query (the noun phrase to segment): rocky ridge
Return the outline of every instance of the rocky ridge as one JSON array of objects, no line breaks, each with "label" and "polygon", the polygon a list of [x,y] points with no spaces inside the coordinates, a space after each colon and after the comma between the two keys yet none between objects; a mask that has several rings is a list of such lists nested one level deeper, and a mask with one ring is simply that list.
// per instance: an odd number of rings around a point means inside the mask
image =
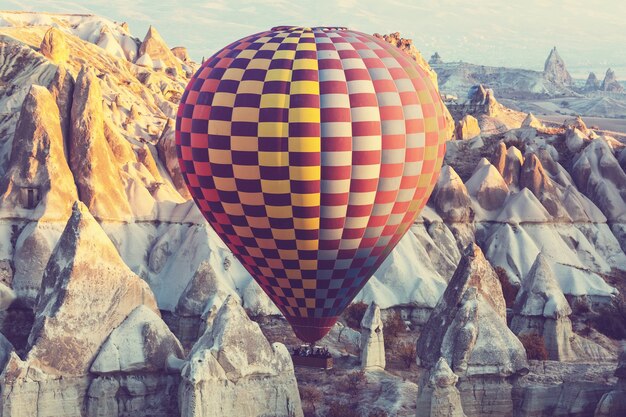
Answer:
[{"label": "rocky ridge", "polygon": [[[239,298],[251,315],[277,314],[274,306],[199,215],[183,184],[173,145],[173,119],[178,98],[194,64],[179,58],[185,54],[155,47],[164,59],[144,53],[144,62],[138,62],[142,41],[129,35],[128,27],[92,16],[41,15],[34,26],[24,23],[35,14],[4,14],[0,33],[1,77],[8,83],[0,96],[0,192],[7,202],[2,208],[0,259],[2,280],[13,287],[21,305],[39,312],[39,291],[51,258],[62,237],[71,206],[52,205],[59,194],[82,200],[93,217],[90,222],[105,231],[98,236],[113,247],[134,278],[147,282],[172,331],[168,334],[155,308],[132,305],[101,333],[109,336],[120,328],[109,344],[102,336],[97,348],[108,344],[97,367],[78,366],[76,385],[61,386],[55,370],[44,369],[36,383],[46,388],[37,394],[42,404],[69,387],[86,395],[88,407],[128,412],[126,392],[130,392],[133,413],[155,397],[177,389],[180,362],[164,361],[163,348],[179,359],[175,334],[189,346],[214,329],[213,323],[225,297]],[[605,278],[620,274],[626,264],[623,207],[624,147],[617,139],[594,132],[576,120],[561,127],[522,126],[527,113],[515,112],[497,102],[492,89],[474,87],[466,104],[482,111],[476,118],[482,133],[478,139],[449,142],[444,169],[428,207],[356,299],[377,302],[382,309],[397,308],[415,325],[427,323],[454,275],[465,247],[472,242],[484,252],[484,268],[500,267],[493,289],[502,275],[514,288],[523,285],[538,254],[547,246],[555,255],[547,261],[556,275],[557,285],[569,303],[585,302],[592,308],[608,303],[618,292]],[[502,392],[505,399],[515,372],[467,374],[466,369],[485,371],[480,359],[483,346],[449,338],[441,344],[455,348],[445,354],[452,368],[462,376],[458,389],[462,398],[474,388],[490,393]],[[499,325],[504,305],[499,296],[466,290],[454,297],[459,305],[451,311],[450,325],[473,338],[472,327],[492,318],[491,338],[515,342],[505,324]],[[63,33],[65,46],[74,51],[66,62],[57,62],[39,51],[52,24]],[[139,384],[134,377],[137,367],[150,372],[160,368],[157,387]],[[97,173],[82,168],[76,152],[92,163],[107,164],[110,177],[99,180]],[[19,375],[3,384],[22,383],[25,370],[23,363],[12,359],[9,376]],[[136,347],[131,357],[113,355],[123,335]],[[13,341],[17,352],[29,350],[13,337],[2,345],[7,358],[12,357]],[[507,365],[510,351],[494,357],[496,370],[522,368]],[[28,208],[29,189],[42,190],[37,208]],[[5,407],[25,407],[32,416],[34,406],[11,400]],[[16,191],[18,186],[24,188],[26,199],[15,205]],[[173,58],[183,71],[167,69],[178,67],[154,63]],[[103,191],[98,181],[107,182],[112,178],[113,191]],[[469,404],[466,415],[476,415],[478,403]],[[508,410],[506,400],[489,410]],[[38,323],[49,321],[44,313],[38,313]],[[196,384],[186,395],[198,397]],[[149,335],[157,335],[159,343],[151,343]],[[27,121],[34,118],[42,122],[32,126]],[[436,365],[442,351],[427,366]],[[52,51],[60,46],[54,37]],[[17,178],[33,178],[18,184]],[[56,219],[40,213],[55,213]],[[85,365],[86,356],[76,356]]]}]

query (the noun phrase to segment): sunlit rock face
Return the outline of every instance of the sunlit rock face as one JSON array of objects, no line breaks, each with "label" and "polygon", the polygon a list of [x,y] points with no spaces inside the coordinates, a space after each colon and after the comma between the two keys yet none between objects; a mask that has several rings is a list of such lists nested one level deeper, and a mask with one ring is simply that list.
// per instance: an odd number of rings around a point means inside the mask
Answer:
[{"label": "sunlit rock face", "polygon": [[554,82],[555,84],[568,86],[572,84],[572,78],[566,68],[565,64],[563,60],[560,56],[555,46],[551,51],[545,63],[544,68],[544,77],[548,80]]},{"label": "sunlit rock face", "polygon": [[230,295],[218,311],[211,325],[192,348],[187,361],[182,367],[182,381],[179,394],[181,416],[185,417],[232,416],[236,415],[257,416],[303,416],[291,357],[285,346],[279,343],[270,344],[263,334],[257,323],[252,322],[236,299]]},{"label": "sunlit rock face", "polygon": [[[178,403],[171,396],[179,377],[168,370],[167,363],[169,357],[182,358],[183,354],[180,344],[161,319],[154,297],[147,284],[133,273],[123,262],[114,246],[83,203],[74,204],[71,216],[47,264],[35,306],[35,318],[23,359],[9,352],[0,383],[6,395],[2,407],[5,415],[59,415],[82,416],[86,406],[93,415],[119,416],[123,414],[168,416]],[[131,401],[122,401],[120,392],[127,392]],[[40,411],[45,403],[46,413]]]},{"label": "sunlit rock face", "polygon": [[611,361],[615,356],[599,345],[578,335],[573,332],[570,317],[572,310],[561,290],[545,255],[540,253],[523,283],[515,301],[511,329],[515,334],[520,335],[536,334],[542,336],[549,360],[566,361]]}]

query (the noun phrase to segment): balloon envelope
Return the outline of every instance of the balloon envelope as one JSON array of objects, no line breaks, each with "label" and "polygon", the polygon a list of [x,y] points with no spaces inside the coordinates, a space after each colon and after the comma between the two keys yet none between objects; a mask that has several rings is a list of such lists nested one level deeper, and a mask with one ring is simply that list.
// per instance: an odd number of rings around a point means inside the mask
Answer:
[{"label": "balloon envelope", "polygon": [[236,41],[206,60],[187,85],[179,107],[176,126],[176,143],[181,170],[192,195],[208,222],[282,312],[300,339],[312,343],[322,338],[413,223],[428,198],[437,179],[444,155],[446,123],[443,104],[426,71],[399,49],[376,37],[342,28],[277,27]]}]

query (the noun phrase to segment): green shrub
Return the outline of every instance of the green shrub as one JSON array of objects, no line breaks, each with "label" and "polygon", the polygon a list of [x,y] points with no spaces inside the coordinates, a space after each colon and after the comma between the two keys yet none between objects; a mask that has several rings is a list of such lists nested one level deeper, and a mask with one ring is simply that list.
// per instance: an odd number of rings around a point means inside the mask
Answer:
[{"label": "green shrub", "polygon": [[383,330],[385,349],[392,349],[396,343],[399,335],[406,331],[406,325],[400,313],[396,311],[391,311],[386,317],[383,321]]},{"label": "green shrub", "polygon": [[316,406],[319,404],[323,397],[322,391],[318,387],[311,385],[304,385],[300,384],[298,388],[299,388],[300,395],[302,402],[304,413],[313,416],[317,415],[316,414]]},{"label": "green shrub", "polygon": [[357,411],[356,407],[353,405],[344,403],[337,401],[332,401],[329,405],[328,409],[324,417],[361,417]]},{"label": "green shrub", "polygon": [[408,342],[401,342],[396,344],[395,348],[395,352],[398,356],[404,363],[409,370],[412,364],[416,361],[416,341],[410,341]]},{"label": "green shrub", "polygon": [[360,330],[360,324],[367,309],[368,305],[362,302],[354,303],[347,307],[343,314],[347,325],[351,328],[356,330]]},{"label": "green shrub", "polygon": [[342,390],[352,395],[354,395],[361,391],[361,390],[367,383],[367,378],[365,373],[362,369],[358,371],[354,371],[347,374],[343,377],[340,383]]}]

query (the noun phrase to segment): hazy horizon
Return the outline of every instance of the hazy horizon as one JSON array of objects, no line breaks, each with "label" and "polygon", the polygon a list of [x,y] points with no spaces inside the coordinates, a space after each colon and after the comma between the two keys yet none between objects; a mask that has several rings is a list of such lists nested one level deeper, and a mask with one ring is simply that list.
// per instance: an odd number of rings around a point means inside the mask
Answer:
[{"label": "hazy horizon", "polygon": [[204,56],[209,56],[236,39],[277,25],[344,26],[367,33],[400,32],[403,37],[412,39],[427,60],[436,50],[447,61],[462,61],[480,64],[541,70],[551,47],[556,46],[573,77],[584,78],[590,70],[601,78],[608,67],[614,68],[619,79],[626,79],[626,54],[617,54],[626,42],[626,3],[605,0],[596,2],[593,9],[583,0],[565,0],[554,2],[532,0],[516,4],[495,0],[481,1],[480,6],[457,0],[443,0],[434,5],[430,2],[419,0],[404,3],[397,0],[375,1],[337,0],[319,0],[312,6],[303,1],[267,0],[261,5],[251,0],[215,1],[190,0],[183,3],[168,1],[149,2],[145,0],[131,2],[119,0],[53,1],[34,0],[25,2],[16,0],[0,0],[0,9],[38,11],[58,13],[94,13],[118,22],[127,21],[133,35],[142,38],[150,25],[154,25],[170,46],[186,46],[193,59],[199,60]]}]

